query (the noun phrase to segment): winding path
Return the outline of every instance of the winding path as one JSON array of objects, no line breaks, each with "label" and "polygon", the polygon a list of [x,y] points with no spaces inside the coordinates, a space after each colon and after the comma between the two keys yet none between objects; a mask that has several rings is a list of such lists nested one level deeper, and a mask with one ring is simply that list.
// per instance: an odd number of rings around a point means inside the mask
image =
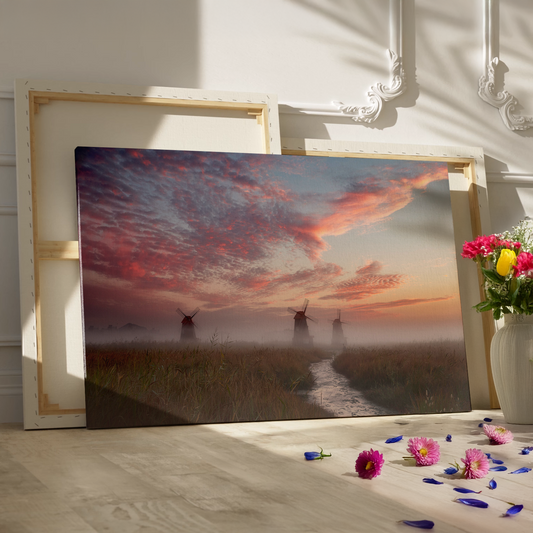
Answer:
[{"label": "winding path", "polygon": [[316,404],[330,411],[336,416],[341,417],[362,416],[385,415],[390,413],[387,409],[380,407],[365,399],[362,393],[350,387],[348,378],[335,371],[332,366],[333,359],[326,359],[311,365],[310,369],[315,380],[314,386],[307,394],[308,401]]}]

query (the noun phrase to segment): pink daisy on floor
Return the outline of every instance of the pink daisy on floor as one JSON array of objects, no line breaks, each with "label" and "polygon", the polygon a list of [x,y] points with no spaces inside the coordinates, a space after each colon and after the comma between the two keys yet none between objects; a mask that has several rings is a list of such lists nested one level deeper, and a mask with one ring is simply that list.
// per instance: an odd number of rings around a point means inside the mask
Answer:
[{"label": "pink daisy on floor", "polygon": [[498,445],[508,443],[512,441],[514,437],[511,431],[504,428],[505,427],[483,424],[483,430],[486,435],[489,439],[490,444]]},{"label": "pink daisy on floor", "polygon": [[464,468],[463,475],[466,479],[476,479],[485,477],[489,471],[489,462],[485,454],[480,449],[467,449],[465,452],[465,459],[461,459],[465,466]]},{"label": "pink daisy on floor", "polygon": [[409,439],[408,444],[407,451],[411,453],[415,460],[417,465],[422,466],[427,466],[435,464],[440,460],[440,447],[437,442],[430,438],[419,437],[416,437]]},{"label": "pink daisy on floor", "polygon": [[365,479],[371,479],[379,475],[380,475],[384,462],[383,454],[376,450],[370,449],[370,451],[364,451],[360,453],[355,463],[355,469],[359,476]]}]

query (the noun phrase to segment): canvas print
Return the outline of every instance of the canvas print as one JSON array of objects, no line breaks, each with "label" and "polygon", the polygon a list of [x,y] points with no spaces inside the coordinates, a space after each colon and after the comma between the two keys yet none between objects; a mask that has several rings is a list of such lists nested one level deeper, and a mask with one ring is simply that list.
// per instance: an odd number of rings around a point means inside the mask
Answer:
[{"label": "canvas print", "polygon": [[87,426],[92,428],[445,412],[470,410],[470,404],[458,285],[450,197],[446,163],[422,161],[78,147],[76,157],[86,375]]}]

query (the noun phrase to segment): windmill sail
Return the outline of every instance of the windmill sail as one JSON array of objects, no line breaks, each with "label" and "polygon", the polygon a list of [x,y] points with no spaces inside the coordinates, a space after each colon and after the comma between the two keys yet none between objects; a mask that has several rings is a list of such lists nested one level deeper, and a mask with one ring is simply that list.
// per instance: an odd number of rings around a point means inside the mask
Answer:
[{"label": "windmill sail", "polygon": [[308,315],[306,313],[309,302],[309,300],[305,298],[301,312],[289,307],[287,310],[292,313],[294,313],[294,324],[293,345],[297,346],[308,345],[312,345],[312,338],[309,334],[309,330],[307,322],[308,319],[316,323],[316,320]]},{"label": "windmill sail", "polygon": [[338,347],[346,345],[346,339],[343,332],[342,325],[344,322],[341,321],[341,310],[337,308],[337,318],[333,320],[332,339],[332,345]]},{"label": "windmill sail", "polygon": [[179,308],[175,311],[183,316],[181,323],[181,329],[180,342],[197,342],[198,340],[196,336],[195,328],[197,327],[193,320],[194,316],[201,310],[198,307],[189,315],[186,314]]}]

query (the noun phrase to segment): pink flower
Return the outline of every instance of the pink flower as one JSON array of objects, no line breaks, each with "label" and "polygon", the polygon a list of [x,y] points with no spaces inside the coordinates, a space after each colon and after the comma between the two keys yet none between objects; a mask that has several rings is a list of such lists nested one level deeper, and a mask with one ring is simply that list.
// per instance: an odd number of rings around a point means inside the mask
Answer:
[{"label": "pink flower", "polygon": [[514,437],[511,431],[504,428],[505,427],[483,424],[483,430],[486,435],[489,439],[490,443],[496,445],[508,443],[512,441]]},{"label": "pink flower", "polygon": [[515,276],[525,275],[525,277],[532,278],[533,276],[533,255],[528,252],[520,252],[517,257],[517,264],[513,267],[515,271]]},{"label": "pink flower", "polygon": [[465,451],[465,459],[460,459],[465,465],[463,475],[466,479],[476,479],[485,477],[489,471],[489,463],[485,454],[480,449],[469,449]]},{"label": "pink flower", "polygon": [[427,466],[435,464],[440,460],[440,447],[438,443],[432,439],[421,437],[416,437],[409,439],[407,451],[411,453],[419,466]]},{"label": "pink flower", "polygon": [[355,463],[355,469],[359,476],[365,479],[371,479],[379,475],[380,475],[384,461],[383,455],[377,450],[370,449],[370,451],[364,451],[360,453]]},{"label": "pink flower", "polygon": [[488,236],[478,236],[473,242],[464,242],[462,256],[464,258],[476,259],[480,255],[486,258],[500,243],[498,236],[494,235]]}]

